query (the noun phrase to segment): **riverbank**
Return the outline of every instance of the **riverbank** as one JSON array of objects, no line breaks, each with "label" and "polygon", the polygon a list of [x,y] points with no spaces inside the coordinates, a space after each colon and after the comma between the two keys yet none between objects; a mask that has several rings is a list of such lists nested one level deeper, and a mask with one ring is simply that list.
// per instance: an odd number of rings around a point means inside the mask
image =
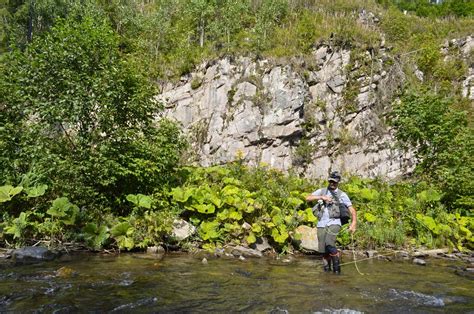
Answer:
[{"label": "riverbank", "polygon": [[[260,258],[270,259],[282,265],[291,264],[296,258],[313,257],[318,261],[321,254],[314,252],[297,252],[285,255],[278,255],[272,250],[266,250],[262,252],[258,250],[241,246],[228,246],[212,252],[196,248],[190,251],[174,250],[170,251],[160,246],[150,247],[145,251],[126,252],[114,251],[98,251],[94,252],[80,247],[51,250],[45,247],[39,246],[14,249],[0,248],[0,268],[55,261],[66,262],[74,258],[74,256],[84,254],[94,256],[108,255],[112,256],[125,255],[129,254],[140,258],[161,260],[167,256],[179,254],[192,256],[201,260],[204,265],[210,260],[218,258],[232,260],[237,259],[243,262],[249,259]],[[374,260],[390,262],[409,262],[421,266],[431,265],[433,260],[444,260],[447,264],[452,263],[453,270],[457,275],[474,280],[474,252],[453,252],[446,248],[442,249],[431,249],[395,250],[397,249],[383,250],[341,250],[342,258],[342,266],[352,264],[362,263],[366,261]]]}]

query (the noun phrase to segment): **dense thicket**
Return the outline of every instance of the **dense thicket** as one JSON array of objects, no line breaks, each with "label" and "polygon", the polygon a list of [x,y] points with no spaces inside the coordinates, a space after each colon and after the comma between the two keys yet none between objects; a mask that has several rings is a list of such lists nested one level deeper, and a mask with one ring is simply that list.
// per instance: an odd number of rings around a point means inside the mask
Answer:
[{"label": "dense thicket", "polygon": [[120,53],[118,38],[106,22],[85,18],[81,21],[70,19],[57,21],[55,25],[48,33],[36,39],[23,50],[16,49],[3,56],[1,72],[0,93],[3,107],[2,111],[0,135],[1,150],[0,157],[1,168],[0,173],[4,183],[21,184],[25,187],[39,183],[48,185],[51,195],[67,195],[81,206],[92,207],[96,204],[108,207],[114,206],[120,211],[119,200],[124,194],[137,192],[150,193],[156,188],[168,184],[172,178],[182,144],[177,127],[165,121],[156,126],[153,120],[161,107],[153,100],[156,90],[137,63]]},{"label": "dense thicket", "polygon": [[[202,61],[223,56],[242,55],[273,58],[308,56],[321,41],[336,47],[350,48],[356,53],[377,52],[383,42],[388,53],[387,62],[397,63],[407,74],[399,102],[395,102],[390,119],[402,146],[415,152],[418,164],[411,182],[391,186],[378,181],[351,180],[346,187],[361,206],[360,246],[382,246],[386,243],[462,247],[472,247],[473,205],[471,173],[473,168],[472,107],[460,92],[473,54],[465,56],[448,40],[470,36],[474,26],[472,1],[451,0],[435,6],[427,1],[256,0],[0,0],[0,59],[0,204],[2,210],[0,241],[18,245],[44,239],[51,244],[77,240],[95,249],[110,245],[130,249],[174,240],[167,238],[173,219],[181,215],[199,227],[199,242],[210,248],[233,240],[250,243],[258,236],[270,237],[280,251],[291,250],[293,229],[299,224],[314,224],[314,218],[302,200],[302,195],[314,187],[309,182],[262,167],[250,170],[239,163],[228,167],[205,169],[180,168],[179,158],[185,144],[176,125],[166,121],[155,122],[161,106],[154,101],[156,81],[173,80],[190,71]],[[446,46],[448,58],[439,51],[442,44]],[[422,82],[413,74],[418,70],[423,72]],[[241,229],[244,221],[251,224],[251,229]],[[348,244],[347,233],[339,241]],[[367,12],[373,12],[377,18],[371,19]]]}]

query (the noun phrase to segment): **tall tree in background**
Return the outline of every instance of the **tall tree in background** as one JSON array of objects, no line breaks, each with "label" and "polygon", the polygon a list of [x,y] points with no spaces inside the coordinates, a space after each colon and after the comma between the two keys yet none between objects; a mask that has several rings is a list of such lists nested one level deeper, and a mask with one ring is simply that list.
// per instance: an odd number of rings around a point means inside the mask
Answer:
[{"label": "tall tree in background", "polygon": [[107,23],[84,17],[81,21],[70,19],[60,21],[43,37],[35,40],[23,50],[15,50],[6,54],[1,65],[0,96],[2,115],[0,130],[1,162],[0,177],[17,184],[25,174],[51,186],[56,194],[65,193],[79,204],[92,204],[96,202],[111,205],[116,198],[128,193],[148,193],[170,182],[183,143],[174,124],[164,122],[155,127],[154,118],[161,106],[152,100],[156,92],[140,66],[120,53],[119,40]]}]

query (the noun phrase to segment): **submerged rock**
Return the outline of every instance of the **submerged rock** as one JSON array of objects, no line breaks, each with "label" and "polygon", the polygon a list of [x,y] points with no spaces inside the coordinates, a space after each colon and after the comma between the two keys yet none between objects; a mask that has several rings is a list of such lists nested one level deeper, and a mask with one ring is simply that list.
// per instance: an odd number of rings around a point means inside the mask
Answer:
[{"label": "submerged rock", "polygon": [[12,252],[12,258],[16,264],[31,263],[47,261],[53,260],[60,255],[56,252],[51,251],[44,247],[23,247]]},{"label": "submerged rock", "polygon": [[425,266],[426,265],[426,261],[422,259],[418,258],[414,258],[413,261],[414,264]]}]

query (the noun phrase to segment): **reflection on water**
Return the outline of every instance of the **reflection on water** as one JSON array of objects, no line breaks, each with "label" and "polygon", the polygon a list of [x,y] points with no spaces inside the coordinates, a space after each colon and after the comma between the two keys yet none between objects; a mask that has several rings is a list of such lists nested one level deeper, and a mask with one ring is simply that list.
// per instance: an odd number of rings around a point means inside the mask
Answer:
[{"label": "reflection on water", "polygon": [[168,255],[162,260],[138,258],[132,254],[116,256],[79,256],[67,262],[52,262],[43,264],[0,269],[0,311],[23,312],[53,312],[60,313],[92,311],[101,312],[249,312],[282,313],[306,312],[325,313],[394,312],[399,313],[467,312],[474,309],[474,292],[472,280],[455,275],[454,270],[443,261],[431,259],[425,267],[414,265],[409,262],[392,262],[372,260],[358,262],[359,268],[364,275],[360,275],[352,264],[343,267],[343,274],[339,276],[322,272],[319,259],[313,256],[296,258],[290,263],[281,263],[273,259],[249,259],[245,260],[208,258],[208,264],[203,264],[200,258],[189,255]]}]

